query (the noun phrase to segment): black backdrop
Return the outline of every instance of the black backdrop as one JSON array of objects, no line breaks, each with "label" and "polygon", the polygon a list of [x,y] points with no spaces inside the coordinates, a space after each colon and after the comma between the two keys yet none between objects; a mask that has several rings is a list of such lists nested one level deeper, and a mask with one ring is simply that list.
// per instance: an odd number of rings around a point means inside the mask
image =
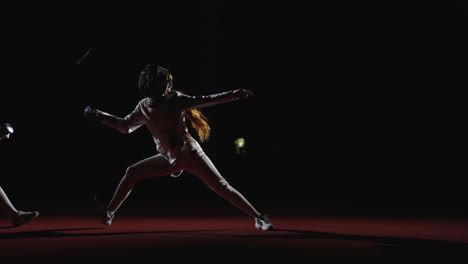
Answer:
[{"label": "black backdrop", "polygon": [[[0,142],[2,162],[1,185],[13,201],[25,206],[62,205],[76,202],[88,204],[96,193],[108,200],[128,165],[155,153],[154,144],[145,127],[129,135],[123,135],[107,127],[87,122],[81,115],[88,104],[122,117],[129,113],[141,98],[136,88],[139,70],[148,63],[162,64],[173,71],[176,88],[192,94],[208,94],[239,88],[251,89],[256,96],[245,100],[203,109],[212,124],[212,139],[202,146],[225,177],[252,201],[269,204],[323,206],[430,207],[464,207],[467,199],[462,183],[466,173],[463,167],[466,131],[454,117],[463,109],[458,92],[467,85],[458,79],[464,72],[457,62],[463,62],[463,34],[466,30],[466,8],[461,2],[446,6],[395,4],[351,4],[335,3],[302,5],[291,3],[264,4],[247,2],[199,1],[190,3],[157,2],[154,7],[54,7],[57,11],[39,11],[48,7],[9,8],[10,18],[3,18],[2,29],[3,35],[1,121],[10,123],[17,129],[11,139]],[[176,179],[168,177],[148,179],[138,184],[130,199],[143,202],[216,203],[215,194],[188,173]],[[237,136],[246,138],[246,155],[236,155],[232,147]],[[78,62],[88,50],[88,55]]]}]

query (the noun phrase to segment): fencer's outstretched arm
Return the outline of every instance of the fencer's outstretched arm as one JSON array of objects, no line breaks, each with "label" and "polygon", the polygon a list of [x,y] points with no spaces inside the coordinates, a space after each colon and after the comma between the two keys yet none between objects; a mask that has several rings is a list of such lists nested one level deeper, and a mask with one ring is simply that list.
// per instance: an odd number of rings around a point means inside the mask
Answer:
[{"label": "fencer's outstretched arm", "polygon": [[242,89],[235,89],[237,90],[232,90],[220,93],[207,95],[202,95],[192,96],[179,93],[178,92],[177,97],[181,106],[186,109],[195,108],[202,108],[212,106],[218,104],[226,103],[234,101],[240,99],[244,99],[254,94],[250,90]]},{"label": "fencer's outstretched arm", "polygon": [[89,106],[84,110],[84,115],[87,117],[92,118],[103,124],[115,129],[120,132],[126,134],[133,132],[143,124],[140,120],[142,120],[138,116],[135,111],[122,118]]}]

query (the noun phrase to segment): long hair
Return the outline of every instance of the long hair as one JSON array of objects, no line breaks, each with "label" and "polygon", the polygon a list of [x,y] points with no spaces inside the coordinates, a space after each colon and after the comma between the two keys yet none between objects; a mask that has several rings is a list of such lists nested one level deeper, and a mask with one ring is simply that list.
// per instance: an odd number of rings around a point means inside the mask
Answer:
[{"label": "long hair", "polygon": [[[208,118],[198,109],[194,108],[192,108],[186,111],[185,110],[185,115],[188,120],[189,120],[191,125],[195,130],[201,142],[207,141],[208,140],[210,136],[211,128],[208,122]],[[175,91],[184,94],[184,93],[178,90],[173,89],[173,79],[172,75],[169,75],[169,82],[167,88],[168,91]]]}]

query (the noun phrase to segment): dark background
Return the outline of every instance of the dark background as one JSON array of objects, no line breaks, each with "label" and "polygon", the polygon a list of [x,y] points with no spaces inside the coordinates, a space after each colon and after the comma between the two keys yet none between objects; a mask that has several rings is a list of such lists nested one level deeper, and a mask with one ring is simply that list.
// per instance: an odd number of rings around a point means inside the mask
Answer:
[{"label": "dark background", "polygon": [[[153,63],[165,66],[173,72],[176,88],[191,94],[211,94],[239,88],[251,89],[255,96],[248,99],[203,109],[212,126],[212,139],[202,145],[225,178],[255,204],[267,208],[271,205],[321,207],[466,208],[466,128],[462,93],[466,86],[465,55],[466,5],[460,1],[443,5],[396,3],[356,3],[300,4],[292,2],[262,3],[228,1],[156,2],[147,6],[47,6],[7,7],[2,23],[2,92],[0,96],[0,121],[12,123],[16,131],[10,139],[1,141],[1,186],[19,208],[92,204],[94,195],[108,200],[128,165],[156,153],[153,141],[145,127],[125,136],[105,126],[90,123],[81,115],[87,104],[119,116],[127,115],[141,98],[137,88],[138,75],[144,64]],[[160,205],[171,203],[188,204],[192,203],[211,204],[224,202],[192,175],[185,173],[179,178],[164,177],[148,179],[138,183],[128,202]],[[236,137],[246,138],[246,155],[236,155],[233,148]],[[90,54],[77,63],[90,48]]]}]

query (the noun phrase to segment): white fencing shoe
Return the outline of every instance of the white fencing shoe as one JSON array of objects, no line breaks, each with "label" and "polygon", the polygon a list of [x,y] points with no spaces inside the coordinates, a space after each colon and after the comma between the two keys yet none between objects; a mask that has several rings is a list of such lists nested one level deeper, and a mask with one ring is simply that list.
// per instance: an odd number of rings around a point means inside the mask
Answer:
[{"label": "white fencing shoe", "polygon": [[272,223],[269,218],[269,215],[262,215],[258,218],[255,218],[255,226],[258,230],[259,229],[266,231],[273,230],[275,229],[275,227]]}]

